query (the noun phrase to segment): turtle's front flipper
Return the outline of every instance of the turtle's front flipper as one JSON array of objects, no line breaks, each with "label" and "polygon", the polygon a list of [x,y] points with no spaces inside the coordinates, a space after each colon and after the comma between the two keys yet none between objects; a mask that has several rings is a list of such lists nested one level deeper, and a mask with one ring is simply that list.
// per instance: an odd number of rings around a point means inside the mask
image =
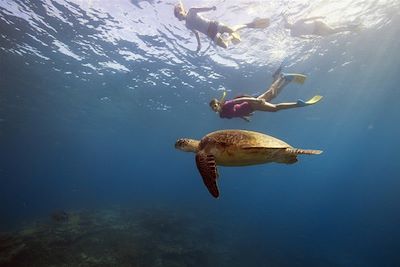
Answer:
[{"label": "turtle's front flipper", "polygon": [[199,171],[203,179],[203,181],[206,186],[213,197],[218,198],[219,196],[219,192],[218,187],[216,181],[218,177],[217,166],[216,167],[215,157],[212,155],[207,154],[201,151],[196,154],[196,164]]}]

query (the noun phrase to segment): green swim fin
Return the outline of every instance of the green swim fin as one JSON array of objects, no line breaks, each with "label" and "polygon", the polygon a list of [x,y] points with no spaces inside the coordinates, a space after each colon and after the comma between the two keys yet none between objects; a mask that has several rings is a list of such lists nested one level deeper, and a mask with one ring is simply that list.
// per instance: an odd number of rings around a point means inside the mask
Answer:
[{"label": "green swim fin", "polygon": [[232,32],[231,35],[232,38],[231,41],[233,44],[237,44],[241,42],[241,38],[239,32],[235,31],[236,32]]},{"label": "green swim fin", "polygon": [[304,83],[307,77],[306,75],[299,74],[295,74],[295,76],[293,82],[301,84],[305,84]]},{"label": "green swim fin", "polygon": [[316,95],[310,99],[305,103],[308,105],[312,105],[320,101],[323,97],[320,95]]},{"label": "green swim fin", "polygon": [[270,21],[269,18],[256,18],[251,22],[245,25],[249,28],[255,28],[262,29],[266,28],[270,25]]},{"label": "green swim fin", "polygon": [[320,101],[323,97],[319,95],[316,95],[307,101],[306,102],[300,99],[297,101],[297,105],[301,107],[307,106],[315,104]]},{"label": "green swim fin", "polygon": [[294,73],[290,74],[284,73],[283,75],[287,81],[293,82],[301,84],[305,84],[304,83],[307,77],[306,75]]}]

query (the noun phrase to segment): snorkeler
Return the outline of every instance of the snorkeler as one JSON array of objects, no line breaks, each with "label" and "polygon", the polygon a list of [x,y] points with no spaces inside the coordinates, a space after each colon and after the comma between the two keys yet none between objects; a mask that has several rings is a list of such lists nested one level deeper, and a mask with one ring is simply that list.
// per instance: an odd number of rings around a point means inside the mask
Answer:
[{"label": "snorkeler", "polygon": [[333,28],[324,22],[319,19],[325,18],[321,16],[316,17],[312,17],[298,20],[293,23],[289,23],[286,16],[283,14],[284,23],[284,27],[290,30],[290,35],[297,37],[303,37],[309,35],[325,36],[341,32],[350,31],[356,31],[360,26],[356,24],[334,28]]},{"label": "snorkeler", "polygon": [[[241,40],[238,31],[245,28],[258,28],[262,29],[269,26],[269,18],[260,19],[256,19],[252,22],[245,24],[241,25],[237,25],[232,27],[227,26],[217,21],[212,21],[200,15],[199,13],[211,11],[215,11],[216,7],[191,8],[186,12],[181,1],[174,6],[174,14],[180,21],[185,20],[186,22],[186,27],[192,31],[195,35],[198,43],[196,52],[199,52],[201,48],[201,45],[199,33],[200,32],[208,36],[213,42],[219,46],[224,48],[228,48],[228,43],[238,44]],[[225,34],[228,36],[223,36]]]},{"label": "snorkeler", "polygon": [[247,96],[240,96],[230,100],[224,100],[226,95],[225,91],[220,100],[212,99],[209,104],[212,110],[218,113],[221,118],[241,118],[247,121],[250,121],[250,116],[252,116],[254,111],[262,111],[275,112],[280,110],[303,107],[315,104],[322,99],[322,96],[316,95],[307,101],[299,100],[296,102],[273,104],[269,102],[278,95],[283,88],[292,81],[300,84],[304,83],[306,76],[301,74],[286,74],[281,72],[281,66],[273,75],[274,80],[272,84],[266,92],[257,97]]}]

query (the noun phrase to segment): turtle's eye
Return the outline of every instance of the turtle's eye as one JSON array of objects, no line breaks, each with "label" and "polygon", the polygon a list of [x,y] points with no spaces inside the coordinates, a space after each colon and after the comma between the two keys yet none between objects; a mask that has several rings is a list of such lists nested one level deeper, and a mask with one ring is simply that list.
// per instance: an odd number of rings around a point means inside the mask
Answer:
[{"label": "turtle's eye", "polygon": [[185,139],[179,139],[175,144],[175,148],[179,148],[185,146],[187,142],[186,141]]}]

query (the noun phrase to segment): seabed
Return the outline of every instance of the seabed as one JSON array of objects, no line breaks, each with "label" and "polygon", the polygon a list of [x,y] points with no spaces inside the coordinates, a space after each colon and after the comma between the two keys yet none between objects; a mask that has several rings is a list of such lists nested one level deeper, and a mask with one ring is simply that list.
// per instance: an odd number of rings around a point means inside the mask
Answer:
[{"label": "seabed", "polygon": [[190,266],[219,266],[224,265],[222,261],[226,261],[227,252],[220,243],[215,233],[218,227],[210,222],[198,221],[193,217],[160,210],[133,212],[127,209],[114,208],[100,211],[85,211],[65,212],[66,218],[58,217],[53,215],[30,223],[18,231],[12,232],[0,233],[0,266],[136,266],[169,266],[173,267]]}]

